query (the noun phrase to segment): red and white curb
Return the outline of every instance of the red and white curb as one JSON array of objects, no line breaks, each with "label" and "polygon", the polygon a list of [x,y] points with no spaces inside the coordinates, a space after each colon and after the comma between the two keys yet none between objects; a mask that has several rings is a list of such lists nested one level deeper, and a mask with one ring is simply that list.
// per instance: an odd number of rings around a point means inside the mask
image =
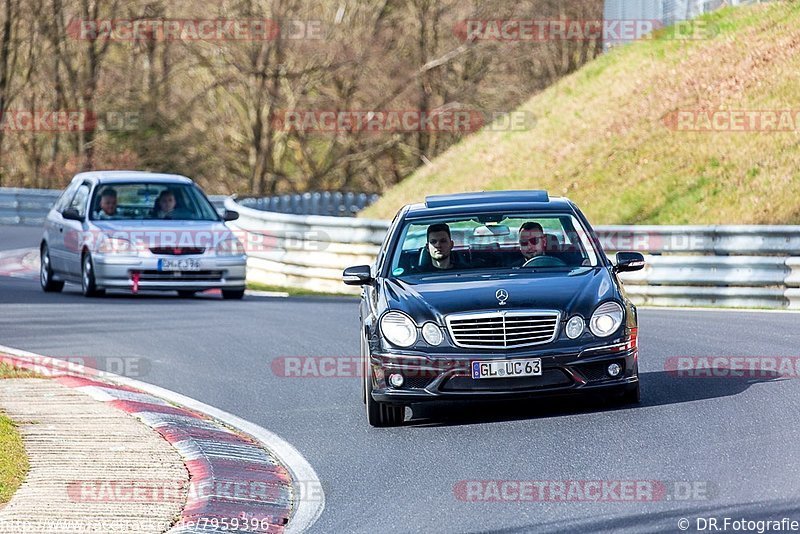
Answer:
[{"label": "red and white curb", "polygon": [[[0,361],[51,376],[64,385],[83,391],[99,401],[104,402],[129,413],[159,433],[179,451],[190,474],[188,498],[180,519],[169,532],[173,534],[196,532],[255,532],[286,533],[303,532],[314,524],[324,509],[324,494],[315,471],[295,448],[273,433],[225,412],[174,392],[122,376],[88,369],[86,373],[81,373],[64,361],[6,347],[0,345]],[[309,498],[308,488],[312,488],[313,498]]]},{"label": "red and white curb", "polygon": [[39,269],[39,251],[36,249],[26,248],[0,252],[0,276],[5,276],[21,278],[37,278]]}]

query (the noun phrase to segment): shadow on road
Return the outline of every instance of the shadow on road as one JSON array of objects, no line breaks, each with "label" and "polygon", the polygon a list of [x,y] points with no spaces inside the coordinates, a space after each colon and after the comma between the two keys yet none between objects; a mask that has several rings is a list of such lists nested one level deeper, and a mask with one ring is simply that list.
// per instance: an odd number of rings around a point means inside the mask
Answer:
[{"label": "shadow on road", "polygon": [[537,398],[526,400],[477,402],[473,401],[450,401],[435,405],[422,403],[412,406],[413,418],[405,424],[413,426],[450,426],[553,417],[573,414],[601,412],[623,409],[634,410],[726,397],[740,394],[756,383],[773,382],[786,378],[778,373],[770,372],[758,373],[758,377],[694,377],[678,376],[671,371],[641,373],[642,402],[637,405],[622,405],[615,397],[603,398],[597,395],[565,397]]},{"label": "shadow on road", "polygon": [[[800,513],[800,506],[796,499],[777,499],[765,501],[708,506],[700,505],[650,513],[637,513],[610,518],[572,520],[534,523],[522,527],[479,531],[484,533],[501,534],[518,534],[534,532],[545,532],[553,534],[592,533],[600,533],[613,532],[617,533],[660,532],[698,532],[697,518],[716,518],[718,530],[722,531],[724,518],[728,517],[731,521],[743,519],[749,521],[779,521],[783,518],[796,519]],[[688,520],[689,529],[679,529],[679,522],[682,518]],[[728,524],[727,531],[733,531],[732,526]],[[777,530],[773,528],[772,532],[779,531],[787,532],[789,530]],[[705,531],[713,530],[706,527]]]}]

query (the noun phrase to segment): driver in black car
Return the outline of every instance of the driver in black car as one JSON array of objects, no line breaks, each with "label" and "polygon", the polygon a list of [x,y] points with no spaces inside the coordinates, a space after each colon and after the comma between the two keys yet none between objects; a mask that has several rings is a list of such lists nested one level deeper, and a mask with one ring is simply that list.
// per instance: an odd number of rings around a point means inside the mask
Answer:
[{"label": "driver in black car", "polygon": [[519,256],[514,258],[508,266],[512,268],[517,267],[521,267],[528,261],[535,257],[545,255],[546,243],[546,237],[542,226],[538,223],[530,221],[525,223],[520,227],[519,236]]},{"label": "driver in black car", "polygon": [[429,226],[427,230],[427,242],[425,248],[430,259],[430,264],[426,265],[424,259],[421,266],[422,270],[433,271],[454,269],[466,267],[459,254],[453,252],[454,243],[451,236],[451,231],[449,227],[446,223],[437,223]]}]

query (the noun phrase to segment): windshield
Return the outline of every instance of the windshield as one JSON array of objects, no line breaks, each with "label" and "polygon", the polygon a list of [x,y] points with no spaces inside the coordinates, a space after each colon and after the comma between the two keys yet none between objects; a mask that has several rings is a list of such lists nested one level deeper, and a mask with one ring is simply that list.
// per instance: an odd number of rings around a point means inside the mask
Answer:
[{"label": "windshield", "polygon": [[92,220],[155,220],[159,219],[216,221],[220,219],[213,207],[202,192],[194,184],[171,183],[146,183],[121,183],[109,185],[102,185],[97,188],[92,199],[90,212]]},{"label": "windshield", "polygon": [[579,267],[597,267],[598,257],[585,231],[578,220],[571,214],[504,214],[492,213],[410,222],[402,229],[399,243],[393,255],[390,271],[392,276],[401,278],[421,274],[450,273],[477,269],[498,271],[529,270],[533,272],[541,270],[569,270]]}]

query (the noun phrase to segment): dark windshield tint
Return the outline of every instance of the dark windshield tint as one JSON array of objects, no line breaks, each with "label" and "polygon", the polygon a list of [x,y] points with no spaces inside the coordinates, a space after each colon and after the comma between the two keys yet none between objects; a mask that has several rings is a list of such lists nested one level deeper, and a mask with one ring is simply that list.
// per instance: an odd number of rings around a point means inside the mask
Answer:
[{"label": "dark windshield tint", "polygon": [[570,270],[580,267],[594,267],[598,265],[598,258],[587,233],[572,214],[510,214],[492,213],[437,220],[414,221],[405,225],[392,258],[389,274],[395,277],[438,274],[453,274],[476,269],[499,271]]}]

